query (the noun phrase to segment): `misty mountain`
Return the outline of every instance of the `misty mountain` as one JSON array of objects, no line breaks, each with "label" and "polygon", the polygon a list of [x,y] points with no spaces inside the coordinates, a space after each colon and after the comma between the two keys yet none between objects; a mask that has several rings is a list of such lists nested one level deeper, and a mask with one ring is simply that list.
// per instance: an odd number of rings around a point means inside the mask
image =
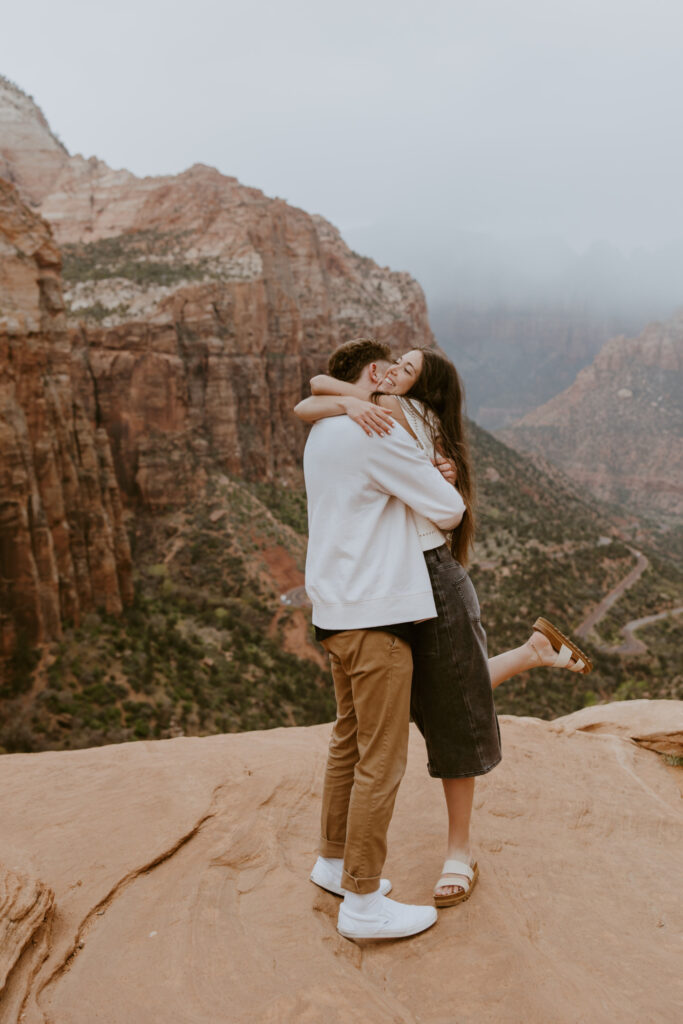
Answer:
[{"label": "misty mountain", "polygon": [[362,254],[371,253],[376,261],[413,274],[423,286],[430,306],[464,303],[484,307],[502,303],[513,306],[556,306],[598,315],[616,315],[644,322],[665,317],[683,303],[683,237],[650,247],[642,246],[625,252],[609,241],[596,241],[581,249],[558,236],[506,237],[460,230],[448,221],[437,223],[408,222],[399,226],[379,222],[372,225],[341,227],[347,243]]},{"label": "misty mountain", "polygon": [[427,295],[431,325],[438,343],[455,362],[465,382],[470,416],[489,429],[501,429],[565,389],[611,337],[636,335],[653,319],[668,319],[683,302],[683,240],[651,248],[641,247],[625,254],[609,242],[596,242],[581,251],[559,237],[500,238],[490,234],[459,231],[446,224],[407,223],[399,229],[385,224],[348,228],[343,232],[350,245],[394,267],[409,269],[420,281]]}]

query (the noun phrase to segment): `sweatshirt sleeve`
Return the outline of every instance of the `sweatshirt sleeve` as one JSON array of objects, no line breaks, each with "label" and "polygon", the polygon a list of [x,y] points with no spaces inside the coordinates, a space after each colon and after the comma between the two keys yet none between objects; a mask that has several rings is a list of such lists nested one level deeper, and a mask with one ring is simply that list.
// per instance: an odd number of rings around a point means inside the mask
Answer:
[{"label": "sweatshirt sleeve", "polygon": [[391,434],[382,438],[372,438],[373,444],[366,447],[368,459],[366,468],[375,485],[381,490],[400,499],[405,504],[444,530],[454,529],[460,522],[465,512],[465,504],[458,490],[447,482],[426,456],[418,450],[413,440],[405,430],[399,428],[393,430]]}]

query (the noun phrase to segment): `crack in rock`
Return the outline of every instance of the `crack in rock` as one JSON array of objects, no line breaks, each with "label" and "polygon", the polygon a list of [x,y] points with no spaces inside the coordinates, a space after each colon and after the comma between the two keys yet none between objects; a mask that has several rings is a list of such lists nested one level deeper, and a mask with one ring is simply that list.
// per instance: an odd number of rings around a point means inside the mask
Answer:
[{"label": "crack in rock", "polygon": [[54,909],[54,892],[42,882],[0,866],[0,997],[4,990],[9,976],[21,959],[25,951]]},{"label": "crack in rock", "polygon": [[39,1004],[48,988],[58,981],[67,970],[84,945],[84,937],[95,917],[108,908],[123,891],[138,878],[156,868],[170,859],[195,837],[203,825],[216,815],[215,805],[217,792],[224,787],[218,786],[214,792],[210,808],[187,833],[183,834],[173,845],[142,866],[130,872],[117,882],[112,888],[86,915],[79,926],[74,940],[61,962],[55,966],[48,978],[41,984],[35,996],[36,1002],[46,1024],[51,1024],[51,1019]]}]

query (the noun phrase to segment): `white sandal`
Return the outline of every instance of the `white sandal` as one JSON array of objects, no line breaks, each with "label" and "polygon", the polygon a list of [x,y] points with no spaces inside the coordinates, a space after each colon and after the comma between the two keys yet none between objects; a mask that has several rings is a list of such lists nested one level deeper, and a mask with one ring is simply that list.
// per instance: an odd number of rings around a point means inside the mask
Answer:
[{"label": "white sandal", "polygon": [[[567,637],[549,621],[540,616],[533,624],[533,630],[539,632],[548,639],[557,654],[552,667],[562,668],[566,667],[571,671],[587,674],[592,670],[593,666],[591,661],[572,640]],[[570,666],[569,662],[574,659],[575,665]],[[538,654],[532,641],[531,645]]]},{"label": "white sandal", "polygon": [[[461,861],[447,859],[444,863],[441,877],[436,884],[434,891],[434,902],[437,907],[449,907],[465,901],[469,898],[478,879],[479,871],[477,862],[471,865]],[[461,891],[451,894],[437,895],[436,890],[446,886],[458,886]],[[464,876],[468,881],[465,887],[461,879],[457,880],[452,877],[453,875]]]}]

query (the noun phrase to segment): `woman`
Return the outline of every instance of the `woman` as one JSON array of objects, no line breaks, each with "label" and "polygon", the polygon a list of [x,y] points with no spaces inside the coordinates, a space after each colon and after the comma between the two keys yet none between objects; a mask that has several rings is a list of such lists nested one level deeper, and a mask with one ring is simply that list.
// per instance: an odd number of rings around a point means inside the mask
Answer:
[{"label": "woman", "polygon": [[414,667],[411,713],[427,744],[429,774],[442,780],[448,813],[447,852],[442,874],[434,890],[435,904],[443,908],[467,900],[478,878],[478,866],[471,858],[469,832],[475,777],[493,769],[500,761],[500,737],[491,690],[513,675],[538,666],[555,666],[588,673],[592,667],[585,655],[545,619],[538,619],[528,640],[520,647],[488,659],[476,592],[463,566],[467,563],[475,529],[473,481],[463,419],[463,391],[456,369],[447,359],[428,349],[414,349],[401,356],[388,370],[377,391],[372,395],[361,387],[321,375],[311,381],[314,396],[299,403],[294,412],[308,423],[325,416],[347,414],[369,434],[390,432],[395,422],[410,433],[432,461],[440,457],[449,460],[467,511],[449,539],[433,524],[416,515],[416,524],[429,571],[438,617],[415,625],[412,643]]}]

